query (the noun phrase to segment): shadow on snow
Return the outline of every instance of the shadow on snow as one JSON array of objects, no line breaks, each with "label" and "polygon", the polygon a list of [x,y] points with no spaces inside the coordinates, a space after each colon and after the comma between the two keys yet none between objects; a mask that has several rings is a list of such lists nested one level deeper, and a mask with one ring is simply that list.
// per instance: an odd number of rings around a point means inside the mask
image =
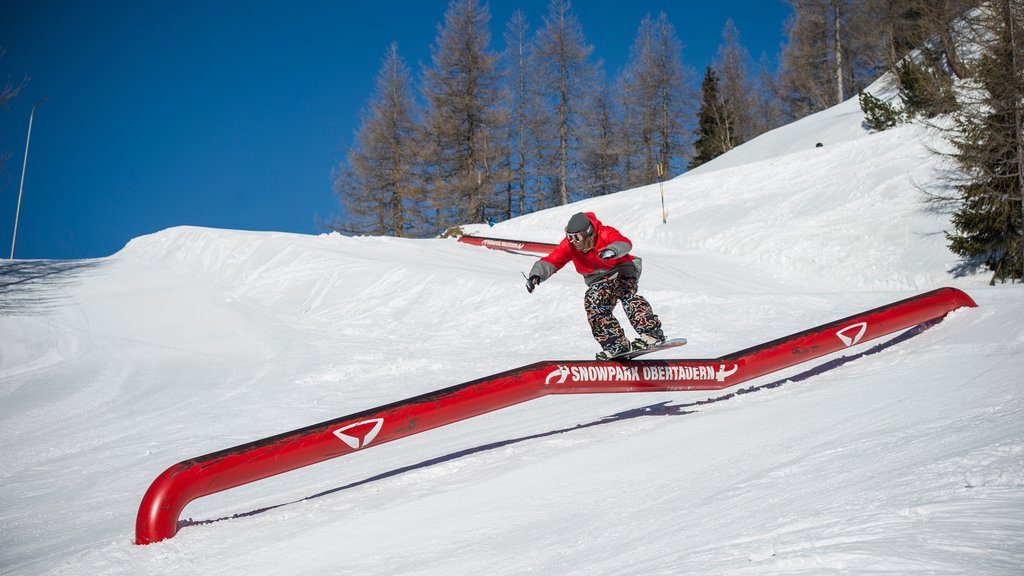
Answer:
[{"label": "shadow on snow", "polygon": [[876,345],[858,354],[839,357],[792,376],[755,386],[739,389],[734,392],[702,400],[677,405],[666,401],[624,411],[590,422],[573,426],[481,445],[454,452],[388,471],[296,500],[216,519],[200,520],[187,519],[179,521],[178,527],[211,524],[227,520],[252,516],[276,509],[323,497],[411,472],[450,462],[458,459],[524,442],[555,436],[597,426],[601,426],[643,417],[664,416],[683,416],[697,412],[700,407],[726,401],[738,396],[778,388],[788,383],[803,381],[828,372],[866,356],[875,354],[912,338],[942,321],[938,319],[914,327],[889,340]]},{"label": "shadow on snow", "polygon": [[103,263],[101,260],[16,260],[12,261],[0,261],[0,316],[27,315],[41,312],[58,304],[61,299],[60,290]]}]

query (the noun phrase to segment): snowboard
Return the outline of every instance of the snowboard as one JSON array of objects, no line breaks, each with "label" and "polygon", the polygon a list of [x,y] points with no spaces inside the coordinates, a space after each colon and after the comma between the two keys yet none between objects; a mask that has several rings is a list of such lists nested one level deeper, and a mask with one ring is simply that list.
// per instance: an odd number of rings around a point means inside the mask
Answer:
[{"label": "snowboard", "polygon": [[675,338],[667,340],[661,344],[643,349],[635,350],[630,350],[617,355],[610,358],[610,360],[626,360],[633,359],[646,354],[685,345],[687,342],[687,338]]}]

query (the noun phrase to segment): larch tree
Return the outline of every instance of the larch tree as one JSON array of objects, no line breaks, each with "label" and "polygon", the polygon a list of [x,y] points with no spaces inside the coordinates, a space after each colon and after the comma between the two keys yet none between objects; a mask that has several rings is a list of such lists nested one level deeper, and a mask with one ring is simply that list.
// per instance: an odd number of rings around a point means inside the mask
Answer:
[{"label": "larch tree", "polygon": [[584,117],[586,129],[584,133],[583,153],[581,161],[582,171],[581,185],[586,196],[599,196],[622,190],[619,147],[620,131],[612,93],[605,83],[600,82],[593,97],[593,105],[589,107]]},{"label": "larch tree", "polygon": [[[9,78],[4,86],[0,91],[0,107],[9,108],[7,102],[11,99],[15,98],[28,83],[29,79],[26,75],[20,83],[15,84]],[[9,156],[9,152],[0,150],[0,170]],[[0,58],[3,58],[5,51],[4,47],[0,47]]]},{"label": "larch tree", "polygon": [[[759,133],[755,119],[758,113],[757,102],[754,97],[754,91],[749,71],[750,54],[739,40],[739,32],[731,19],[726,22],[722,32],[722,42],[719,47],[712,66],[718,75],[718,87],[722,103],[725,107],[733,125],[731,129],[736,134],[727,134],[724,143],[728,146],[727,150],[752,138]],[[702,94],[702,107],[707,105],[707,99]]]},{"label": "larch tree", "polygon": [[507,24],[504,36],[506,46],[504,56],[504,83],[508,87],[510,108],[508,128],[509,172],[507,216],[526,214],[528,147],[527,135],[529,120],[528,61],[530,53],[529,25],[523,12],[517,9]]},{"label": "larch tree", "polygon": [[410,218],[410,212],[415,212],[418,201],[416,192],[419,188],[415,176],[417,138],[416,109],[410,73],[398,50],[397,44],[392,43],[385,53],[375,84],[375,90],[363,115],[361,124],[352,146],[348,149],[346,161],[335,170],[334,189],[347,217],[335,226],[345,233],[404,236],[414,233],[414,220]]},{"label": "larch tree", "polygon": [[582,124],[581,120],[590,103],[588,97],[592,90],[595,66],[590,59],[593,47],[587,44],[582,28],[572,11],[569,0],[550,0],[548,12],[535,38],[533,64],[538,92],[538,104],[545,110],[542,115],[552,119],[555,142],[543,147],[552,151],[555,173],[546,175],[556,184],[557,203],[563,205],[571,202],[570,179],[574,177],[581,150]]},{"label": "larch tree", "polygon": [[789,0],[794,10],[786,24],[787,40],[780,55],[780,69],[777,79],[778,95],[782,101],[785,112],[789,120],[795,120],[837,104],[834,78],[830,64],[833,52],[832,43],[833,37],[829,33],[829,20],[827,12],[828,0]]},{"label": "larch tree", "polygon": [[489,207],[496,205],[495,190],[500,186],[502,142],[501,80],[496,54],[490,52],[489,9],[477,0],[452,0],[438,29],[430,65],[424,69],[422,93],[426,102],[420,151],[422,161],[427,168],[428,201],[433,214],[435,228],[440,231],[455,223],[485,221]]},{"label": "larch tree", "polygon": [[655,182],[659,179],[658,166],[662,166],[663,174],[668,175],[676,171],[674,163],[684,157],[688,140],[686,119],[696,108],[694,94],[690,86],[690,71],[682,63],[682,44],[666,14],[662,12],[657,19],[647,16],[642,20],[630,50],[629,60],[618,81],[620,105],[624,112],[623,133],[624,148],[625,184],[631,187]]}]

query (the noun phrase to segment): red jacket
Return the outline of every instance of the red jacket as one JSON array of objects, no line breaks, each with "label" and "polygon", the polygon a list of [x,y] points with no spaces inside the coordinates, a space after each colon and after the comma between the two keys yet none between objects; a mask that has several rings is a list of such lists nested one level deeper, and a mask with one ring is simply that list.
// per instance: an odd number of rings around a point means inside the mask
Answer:
[{"label": "red jacket", "polygon": [[[571,260],[577,271],[582,275],[588,286],[605,277],[618,272],[625,276],[639,277],[640,273],[639,259],[628,253],[632,246],[631,242],[615,228],[602,224],[592,212],[584,213],[593,225],[596,237],[594,247],[587,252],[579,251],[565,236],[553,251],[538,261],[531,270],[531,276],[537,275],[543,282]],[[614,249],[618,256],[608,259],[602,259],[599,255],[601,251],[608,248]]]}]

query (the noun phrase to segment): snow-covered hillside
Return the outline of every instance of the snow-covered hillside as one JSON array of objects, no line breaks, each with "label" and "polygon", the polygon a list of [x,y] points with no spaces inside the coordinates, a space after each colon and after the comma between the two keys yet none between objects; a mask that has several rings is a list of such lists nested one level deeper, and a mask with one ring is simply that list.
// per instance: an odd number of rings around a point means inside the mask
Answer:
[{"label": "snow-covered hillside", "polygon": [[768,134],[663,187],[669,220],[663,225],[659,185],[642,188],[471,230],[483,235],[554,243],[572,212],[590,209],[631,238],[645,265],[641,287],[671,334],[692,342],[665,357],[713,358],[947,284],[966,290],[978,303],[920,334],[859,345],[841,360],[827,359],[754,381],[741,391],[548,397],[198,500],[182,516],[193,520],[172,539],[150,546],[133,546],[135,511],[151,480],[178,461],[545,359],[590,358],[596,351],[582,309],[583,282],[568,268],[528,295],[520,275],[535,259],[438,240],[289,235],[180,227],[134,240],[114,257],[88,262],[14,262],[0,266],[0,574],[551,574],[1017,574],[1024,563],[1024,306],[1019,286],[987,287],[987,277],[952,277],[956,260],[943,245],[944,216],[925,212],[916,185],[935,186],[932,136],[915,126],[868,134],[854,100]]}]

